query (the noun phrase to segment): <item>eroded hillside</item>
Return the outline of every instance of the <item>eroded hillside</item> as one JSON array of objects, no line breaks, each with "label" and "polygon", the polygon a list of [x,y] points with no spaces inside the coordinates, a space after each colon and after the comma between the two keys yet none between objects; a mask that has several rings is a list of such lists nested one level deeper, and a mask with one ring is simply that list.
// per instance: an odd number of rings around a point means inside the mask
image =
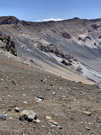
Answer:
[{"label": "eroded hillside", "polygon": [[101,37],[100,32],[100,26],[101,20],[82,20],[78,18],[57,22],[31,22],[21,21],[15,17],[0,17],[0,134],[3,135],[58,135],[101,135],[101,91],[96,87],[98,87],[93,81],[100,82],[101,78],[100,73],[100,55],[101,57],[100,40]]},{"label": "eroded hillside", "polygon": [[25,57],[28,59],[33,61],[37,59],[38,60],[42,62],[46,63],[50,66],[57,68],[58,65],[61,69],[61,67],[64,69],[71,70],[80,74],[81,74],[87,78],[94,81],[98,83],[100,83],[101,79],[101,73],[100,75],[101,70],[100,66],[101,66],[101,27],[101,20],[99,19],[91,20],[75,18],[73,19],[55,22],[56,21],[44,22],[32,22],[22,21],[16,18],[16,17],[9,16],[7,17],[0,17],[0,32],[5,35],[10,36],[11,39],[14,43],[17,50],[17,55],[21,57]]}]

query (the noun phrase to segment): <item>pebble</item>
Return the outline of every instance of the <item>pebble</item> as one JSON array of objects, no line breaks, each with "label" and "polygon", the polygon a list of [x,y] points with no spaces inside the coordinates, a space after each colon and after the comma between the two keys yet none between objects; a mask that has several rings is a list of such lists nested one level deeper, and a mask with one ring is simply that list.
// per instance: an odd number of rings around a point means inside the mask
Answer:
[{"label": "pebble", "polygon": [[40,123],[41,121],[38,119],[35,120],[36,123]]},{"label": "pebble", "polygon": [[46,116],[47,121],[48,120],[52,120],[52,117],[50,116]]},{"label": "pebble", "polygon": [[18,107],[16,107],[14,108],[15,112],[20,112],[20,108]]},{"label": "pebble", "polygon": [[57,121],[56,123],[55,119],[54,121],[51,116],[46,116],[46,118],[51,126],[52,127],[59,127],[57,128],[62,129],[62,126],[59,125]]},{"label": "pebble", "polygon": [[25,104],[28,104],[28,102],[26,101],[22,102]]},{"label": "pebble", "polygon": [[39,96],[37,97],[35,97],[36,102],[39,103],[43,101],[45,99],[43,97]]},{"label": "pebble", "polygon": [[56,91],[55,93],[53,90],[52,95],[56,95]]},{"label": "pebble", "polygon": [[89,127],[85,127],[86,130],[90,130],[90,128]]},{"label": "pebble", "polygon": [[83,111],[82,113],[88,116],[91,116],[93,114],[91,112],[87,111]]},{"label": "pebble", "polygon": [[57,126],[58,126],[58,122],[57,122],[53,120],[49,120],[49,123],[52,127]]},{"label": "pebble", "polygon": [[48,82],[47,81],[47,79],[41,79],[40,81],[44,83]]},{"label": "pebble", "polygon": [[11,81],[13,85],[16,85],[16,81],[14,80]]}]

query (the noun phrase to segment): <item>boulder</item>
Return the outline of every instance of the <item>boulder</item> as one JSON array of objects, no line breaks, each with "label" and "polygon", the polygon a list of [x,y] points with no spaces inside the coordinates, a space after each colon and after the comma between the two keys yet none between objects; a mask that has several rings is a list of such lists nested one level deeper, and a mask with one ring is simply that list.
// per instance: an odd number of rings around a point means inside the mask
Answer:
[{"label": "boulder", "polygon": [[32,110],[23,110],[20,114],[19,120],[24,121],[26,121],[31,122],[36,120],[37,118],[37,114]]}]

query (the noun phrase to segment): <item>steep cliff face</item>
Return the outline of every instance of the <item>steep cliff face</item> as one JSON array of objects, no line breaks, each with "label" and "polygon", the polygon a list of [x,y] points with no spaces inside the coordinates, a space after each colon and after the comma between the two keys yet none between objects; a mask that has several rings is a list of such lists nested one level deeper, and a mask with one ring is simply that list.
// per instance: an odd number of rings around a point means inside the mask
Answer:
[{"label": "steep cliff face", "polygon": [[[92,79],[95,81],[100,82],[101,80],[101,74],[100,76],[101,68],[101,19],[90,20],[84,19],[75,18],[68,20],[61,21],[55,22],[56,21],[44,22],[30,22],[22,21],[14,17],[0,17],[0,31],[4,34],[9,35],[14,43],[15,43],[15,47],[17,50],[17,54],[18,56],[22,56],[31,59],[29,60],[38,59],[49,64],[50,65],[54,64],[59,66],[61,67],[73,69],[72,68],[68,66],[73,66],[73,68],[80,69],[80,73],[81,73],[88,78]],[[67,57],[67,56],[69,57],[69,62]]]}]

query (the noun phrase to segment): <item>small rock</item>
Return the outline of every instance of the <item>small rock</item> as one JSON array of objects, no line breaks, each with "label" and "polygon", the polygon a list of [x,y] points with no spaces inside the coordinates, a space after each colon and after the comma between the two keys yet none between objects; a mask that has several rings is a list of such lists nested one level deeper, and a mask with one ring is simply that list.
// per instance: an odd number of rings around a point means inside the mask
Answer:
[{"label": "small rock", "polygon": [[91,116],[92,113],[88,111],[83,111],[82,113],[88,116]]},{"label": "small rock", "polygon": [[52,95],[56,95],[56,91],[55,93],[53,90]]},{"label": "small rock", "polygon": [[16,113],[20,112],[20,108],[19,107],[16,107],[14,108],[15,112],[18,112]]},{"label": "small rock", "polygon": [[36,123],[40,123],[40,120],[38,119],[35,120]]},{"label": "small rock", "polygon": [[24,120],[30,122],[35,121],[36,123],[37,117],[36,113],[32,110],[23,110],[20,114],[19,120],[24,121]]},{"label": "small rock", "polygon": [[50,116],[46,116],[47,121],[48,120],[52,120],[52,117]]},{"label": "small rock", "polygon": [[26,101],[22,102],[25,104],[28,104],[28,102]]},{"label": "small rock", "polygon": [[7,114],[0,114],[0,119],[2,120],[6,120],[7,118]]},{"label": "small rock", "polygon": [[43,101],[45,99],[43,97],[39,96],[37,97],[35,97],[36,102],[39,103]]},{"label": "small rock", "polygon": [[87,125],[85,128],[86,130],[90,130],[90,129]]},{"label": "small rock", "polygon": [[55,126],[59,128],[59,129],[63,129],[62,128],[58,123],[59,122],[55,122],[57,121],[53,120],[51,116],[46,116],[46,118],[51,126],[51,127],[55,127]]},{"label": "small rock", "polygon": [[57,122],[53,120],[49,120],[49,122],[52,127],[57,126],[58,126],[58,122]]},{"label": "small rock", "polygon": [[79,123],[83,124],[85,122],[82,121]]},{"label": "small rock", "polygon": [[41,82],[46,83],[47,81],[46,77],[45,79],[41,79]]},{"label": "small rock", "polygon": [[60,126],[56,126],[60,129],[63,129],[63,127],[59,125]]},{"label": "small rock", "polygon": [[13,85],[16,85],[16,81],[14,80],[11,81]]}]

